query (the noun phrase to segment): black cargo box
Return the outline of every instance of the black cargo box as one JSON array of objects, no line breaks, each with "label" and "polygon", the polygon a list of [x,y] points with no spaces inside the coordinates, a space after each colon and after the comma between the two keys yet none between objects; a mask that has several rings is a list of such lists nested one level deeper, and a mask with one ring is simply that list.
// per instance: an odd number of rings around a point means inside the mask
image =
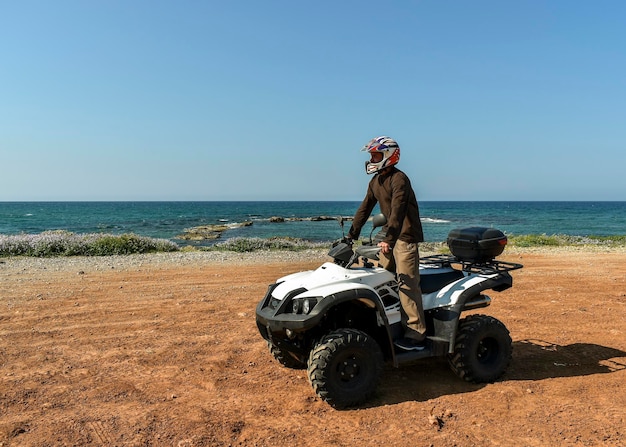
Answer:
[{"label": "black cargo box", "polygon": [[502,231],[493,228],[479,227],[469,227],[465,228],[454,229],[449,232],[447,242],[452,254],[459,260],[478,263],[483,263],[491,260],[502,253],[507,243],[507,238]]}]

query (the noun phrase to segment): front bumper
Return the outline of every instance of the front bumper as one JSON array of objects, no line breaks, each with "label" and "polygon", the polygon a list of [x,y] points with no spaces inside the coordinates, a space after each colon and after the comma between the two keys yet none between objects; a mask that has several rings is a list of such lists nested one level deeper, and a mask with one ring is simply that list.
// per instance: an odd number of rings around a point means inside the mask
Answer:
[{"label": "front bumper", "polygon": [[289,299],[279,300],[272,299],[272,292],[279,284],[271,284],[268,289],[264,297],[257,306],[256,311],[256,319],[257,325],[262,336],[267,340],[272,339],[272,334],[277,333],[284,334],[288,329],[295,333],[304,332],[318,325],[319,322],[323,316],[315,307],[309,314],[297,314],[285,312],[285,308],[289,303]]}]

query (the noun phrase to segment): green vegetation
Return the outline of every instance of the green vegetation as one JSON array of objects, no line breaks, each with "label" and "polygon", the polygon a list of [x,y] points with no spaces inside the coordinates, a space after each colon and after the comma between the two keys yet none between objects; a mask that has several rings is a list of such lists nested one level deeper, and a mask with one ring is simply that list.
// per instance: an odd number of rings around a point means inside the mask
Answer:
[{"label": "green vegetation", "polygon": [[58,231],[48,231],[34,235],[0,235],[0,256],[30,256],[39,257],[62,256],[92,256],[123,255],[137,253],[164,252],[176,251],[180,248],[169,240],[144,237],[131,234],[114,235],[110,234],[79,234],[60,230]]},{"label": "green vegetation", "polygon": [[[240,253],[267,250],[301,251],[311,249],[328,249],[331,242],[315,242],[294,238],[231,238],[207,247],[186,246],[182,248],[169,240],[152,238],[129,234],[118,235],[93,233],[87,234],[77,234],[65,231],[48,231],[35,235],[0,235],[0,257],[19,256],[49,257],[54,256],[93,256],[124,255],[140,253],[183,251],[231,251]],[[508,246],[521,248],[540,247],[591,246],[613,248],[626,246],[626,235],[612,236],[589,236],[543,235],[508,235]],[[431,251],[448,252],[446,242],[428,242],[420,244],[420,251]]]},{"label": "green vegetation", "polygon": [[509,246],[522,247],[570,246],[592,246],[615,247],[621,247],[626,246],[626,235],[608,236],[580,236],[558,235],[543,235],[508,235]]},{"label": "green vegetation", "polygon": [[553,235],[554,236],[540,235],[523,235],[519,236],[508,236],[508,244],[512,246],[523,247],[551,246],[556,246],[565,245],[560,237]]}]

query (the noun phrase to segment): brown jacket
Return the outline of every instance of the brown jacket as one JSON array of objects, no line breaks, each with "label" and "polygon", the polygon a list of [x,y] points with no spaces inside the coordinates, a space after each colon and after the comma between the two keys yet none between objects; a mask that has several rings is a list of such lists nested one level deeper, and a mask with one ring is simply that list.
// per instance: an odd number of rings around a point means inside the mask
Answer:
[{"label": "brown jacket", "polygon": [[398,239],[408,243],[423,242],[424,238],[416,197],[409,180],[405,173],[399,170],[394,166],[387,172],[376,174],[369,183],[365,198],[356,212],[348,235],[353,239],[357,239],[363,226],[369,217],[375,205],[379,203],[381,212],[387,217],[387,223],[383,229],[387,234],[383,240],[393,247]]}]

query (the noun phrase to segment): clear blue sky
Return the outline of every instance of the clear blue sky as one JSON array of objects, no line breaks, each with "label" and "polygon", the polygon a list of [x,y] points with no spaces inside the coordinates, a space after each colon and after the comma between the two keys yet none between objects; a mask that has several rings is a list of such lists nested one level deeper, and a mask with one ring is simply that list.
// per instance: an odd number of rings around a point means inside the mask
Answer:
[{"label": "clear blue sky", "polygon": [[377,134],[394,136],[403,150],[399,167],[409,175],[420,200],[626,200],[626,1],[529,0],[521,1],[204,1],[24,1],[0,3],[0,201],[43,200],[361,200],[369,177],[365,173],[362,145]]}]

